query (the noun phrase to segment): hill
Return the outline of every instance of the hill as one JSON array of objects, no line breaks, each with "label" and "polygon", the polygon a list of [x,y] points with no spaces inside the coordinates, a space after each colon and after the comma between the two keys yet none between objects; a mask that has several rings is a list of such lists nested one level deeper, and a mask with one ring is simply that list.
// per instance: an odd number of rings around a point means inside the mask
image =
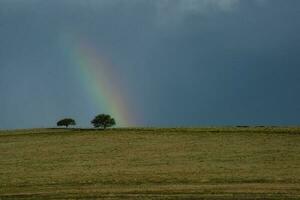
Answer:
[{"label": "hill", "polygon": [[44,129],[9,131],[0,131],[0,199],[95,199],[99,198],[110,199],[295,199],[300,198],[300,128],[270,128],[266,127],[250,128],[229,128],[157,129],[114,129],[105,131],[88,129]]}]

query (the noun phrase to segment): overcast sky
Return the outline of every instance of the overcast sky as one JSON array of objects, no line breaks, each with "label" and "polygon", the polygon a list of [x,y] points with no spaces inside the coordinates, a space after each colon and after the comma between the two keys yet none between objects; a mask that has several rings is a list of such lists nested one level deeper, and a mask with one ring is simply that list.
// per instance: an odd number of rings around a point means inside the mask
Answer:
[{"label": "overcast sky", "polygon": [[[72,35],[87,41],[96,50],[100,57],[104,57],[120,78],[118,87],[129,105],[125,104],[135,120],[134,126],[198,126],[223,125],[300,125],[300,1],[296,0],[79,0],[0,0],[0,129],[15,128],[46,127],[55,126],[56,121],[63,117],[74,117],[79,126],[86,127],[94,116],[102,112],[101,105],[95,105],[92,95],[87,92],[78,74],[74,75],[74,64],[66,55],[67,48],[63,41],[66,35]],[[76,43],[76,39],[70,41]]]}]

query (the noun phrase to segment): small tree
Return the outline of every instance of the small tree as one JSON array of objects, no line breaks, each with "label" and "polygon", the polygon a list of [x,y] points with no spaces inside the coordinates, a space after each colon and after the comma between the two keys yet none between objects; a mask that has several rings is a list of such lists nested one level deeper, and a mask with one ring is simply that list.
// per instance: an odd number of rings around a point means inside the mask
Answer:
[{"label": "small tree", "polygon": [[72,125],[76,125],[76,123],[74,119],[68,118],[64,118],[66,119],[63,119],[57,122],[57,126],[66,126],[67,129],[68,127],[68,126]]},{"label": "small tree", "polygon": [[115,118],[113,118],[109,115],[103,114],[99,114],[101,115],[97,115],[91,122],[95,128],[103,127],[101,128],[106,129],[107,127],[111,127],[115,125],[116,125],[116,123],[114,119]]}]

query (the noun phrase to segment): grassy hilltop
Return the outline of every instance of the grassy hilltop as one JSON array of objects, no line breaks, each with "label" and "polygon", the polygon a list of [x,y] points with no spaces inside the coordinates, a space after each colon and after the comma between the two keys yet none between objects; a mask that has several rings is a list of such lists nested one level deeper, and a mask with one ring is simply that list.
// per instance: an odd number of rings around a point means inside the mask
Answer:
[{"label": "grassy hilltop", "polygon": [[200,129],[117,129],[104,131],[71,129],[50,129],[7,131],[0,132],[0,199],[94,199],[98,198],[111,199],[300,199],[300,129],[296,128],[204,128]]}]

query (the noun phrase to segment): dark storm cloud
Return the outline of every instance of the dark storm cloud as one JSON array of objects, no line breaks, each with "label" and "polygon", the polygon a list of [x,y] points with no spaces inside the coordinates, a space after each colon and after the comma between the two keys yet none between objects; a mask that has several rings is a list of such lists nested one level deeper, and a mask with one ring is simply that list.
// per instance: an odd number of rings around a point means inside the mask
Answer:
[{"label": "dark storm cloud", "polygon": [[299,59],[300,5],[299,1],[261,0],[246,1],[236,0],[158,0],[153,1],[139,0],[99,0],[75,1],[59,0],[50,1],[32,0],[25,1],[17,0],[1,0],[0,8],[0,128],[51,126],[59,117],[72,116],[78,119],[79,124],[85,126],[97,111],[93,106],[82,85],[72,74],[72,65],[64,55],[61,40],[63,34],[77,34],[87,39],[112,62],[114,67],[122,76],[121,82],[133,105],[132,112],[136,114],[140,126],[180,126],[254,124],[299,124],[300,76]]}]

